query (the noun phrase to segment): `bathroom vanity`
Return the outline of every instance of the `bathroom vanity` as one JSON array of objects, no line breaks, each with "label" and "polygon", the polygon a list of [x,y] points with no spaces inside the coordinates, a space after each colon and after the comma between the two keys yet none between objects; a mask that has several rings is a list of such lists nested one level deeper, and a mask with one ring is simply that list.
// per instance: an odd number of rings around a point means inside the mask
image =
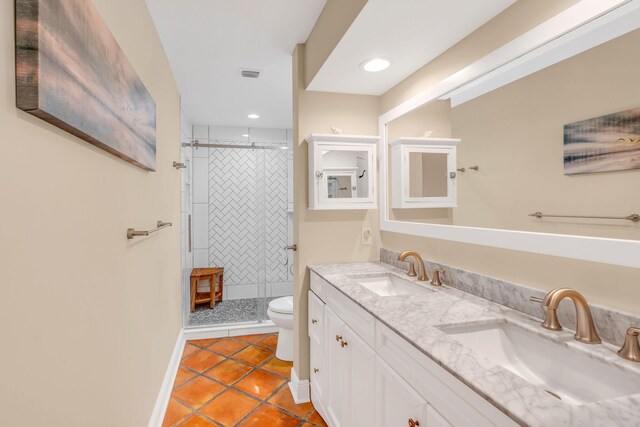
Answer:
[{"label": "bathroom vanity", "polygon": [[539,319],[448,286],[436,287],[409,277],[401,270],[384,263],[353,263],[310,266],[311,280],[308,327],[311,344],[311,400],[330,426],[375,426],[379,427],[402,426],[588,426],[640,426],[640,364],[623,360],[616,355],[617,348],[609,344],[590,345],[576,342],[571,331],[549,331],[542,328]]}]

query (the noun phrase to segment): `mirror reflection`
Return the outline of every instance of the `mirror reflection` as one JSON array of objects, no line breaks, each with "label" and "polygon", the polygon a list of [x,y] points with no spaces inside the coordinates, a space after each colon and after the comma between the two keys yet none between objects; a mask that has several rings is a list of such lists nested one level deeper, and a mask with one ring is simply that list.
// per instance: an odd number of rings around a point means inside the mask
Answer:
[{"label": "mirror reflection", "polygon": [[329,198],[353,198],[355,193],[357,195],[357,186],[352,184],[355,180],[355,172],[351,175],[328,174],[327,179],[327,192]]},{"label": "mirror reflection", "polygon": [[[638,187],[640,180],[640,85],[636,82],[640,71],[640,61],[628,61],[630,52],[635,52],[640,44],[640,29],[625,35],[487,93],[466,93],[464,88],[421,107],[387,124],[388,142],[403,138],[429,137],[434,138],[461,138],[461,143],[457,146],[456,173],[457,207],[403,209],[388,203],[388,218],[393,220],[513,230],[640,240],[640,222],[632,222],[632,214],[640,214]],[[444,196],[446,189],[446,162],[441,155],[416,153],[408,155],[409,193],[411,197]],[[393,194],[393,181],[400,179],[401,172],[394,169],[394,152],[387,146],[387,169],[390,180],[386,183],[389,202]],[[565,215],[570,217],[557,217],[548,215]]]},{"label": "mirror reflection", "polygon": [[410,152],[408,164],[409,170],[409,196],[413,198],[432,197],[446,197],[448,194],[448,184],[447,155],[438,153]]},{"label": "mirror reflection", "polygon": [[369,189],[368,180],[368,153],[364,151],[336,150],[323,151],[322,156],[324,186],[327,192],[327,198],[333,199],[367,198]]}]

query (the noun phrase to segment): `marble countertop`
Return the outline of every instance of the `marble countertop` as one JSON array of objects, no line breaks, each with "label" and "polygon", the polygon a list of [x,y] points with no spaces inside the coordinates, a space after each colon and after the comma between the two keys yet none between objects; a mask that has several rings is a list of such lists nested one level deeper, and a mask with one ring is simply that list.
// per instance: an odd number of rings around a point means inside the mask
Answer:
[{"label": "marble countertop", "polygon": [[[568,330],[556,332],[542,328],[537,318],[447,286],[435,287],[426,282],[417,281],[398,268],[379,262],[314,265],[308,267],[327,281],[368,312],[487,400],[519,424],[533,426],[640,426],[640,394],[629,395],[602,401],[578,405],[571,404],[553,397],[541,387],[534,385],[517,375],[468,348],[438,328],[449,325],[490,323],[498,321],[506,321],[539,336],[580,352],[589,357],[606,361],[610,365],[634,375],[640,375],[640,364],[626,361],[616,355],[617,348],[609,344],[593,345],[584,344],[573,339],[573,332]],[[417,294],[381,297],[356,282],[352,276],[387,273],[396,275],[434,291]]]}]

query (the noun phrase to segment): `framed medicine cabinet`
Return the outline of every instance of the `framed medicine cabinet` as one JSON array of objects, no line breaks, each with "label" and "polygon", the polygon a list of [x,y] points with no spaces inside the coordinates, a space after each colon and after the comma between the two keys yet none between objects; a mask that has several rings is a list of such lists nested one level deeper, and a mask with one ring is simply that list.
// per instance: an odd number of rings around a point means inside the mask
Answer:
[{"label": "framed medicine cabinet", "polygon": [[377,156],[376,147],[380,138],[376,136],[344,135],[337,134],[311,134],[306,139],[309,146],[309,208],[315,210],[377,209],[376,197],[376,160]]},{"label": "framed medicine cabinet", "polygon": [[390,143],[392,163],[392,208],[445,208],[457,206],[456,180],[457,176],[456,165],[456,148],[461,139],[437,138],[400,138]]}]

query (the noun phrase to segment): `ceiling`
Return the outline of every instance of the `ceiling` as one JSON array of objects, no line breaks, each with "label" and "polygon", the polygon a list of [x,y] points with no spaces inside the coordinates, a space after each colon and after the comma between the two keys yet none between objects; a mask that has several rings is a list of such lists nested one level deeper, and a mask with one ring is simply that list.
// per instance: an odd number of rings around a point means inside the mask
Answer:
[{"label": "ceiling", "polygon": [[[292,128],[292,53],[296,44],[305,42],[327,0],[146,0],[171,64],[182,98],[182,107],[189,121],[194,124],[264,128]],[[378,95],[382,94],[442,53],[516,1],[512,0],[369,0],[312,81],[307,90]],[[389,58],[392,64],[388,69],[377,73],[364,72],[360,66],[365,59],[379,56]],[[240,69],[261,70],[258,80],[240,77]],[[260,114],[260,119],[248,119],[250,113]]]},{"label": "ceiling", "polygon": [[[317,91],[380,95],[384,93],[468,35],[515,2],[515,0],[369,0],[312,81],[307,89]],[[375,73],[366,72],[359,67],[363,61],[373,57],[384,57],[390,59],[391,65],[388,69]]]},{"label": "ceiling", "polygon": [[[148,6],[172,67],[182,98],[183,110],[191,123],[196,124],[274,128],[292,128],[292,54],[296,44],[305,42],[327,0],[147,0]],[[259,69],[261,73],[258,79],[241,78],[240,68]],[[261,115],[259,119],[246,118],[251,112]]]}]

